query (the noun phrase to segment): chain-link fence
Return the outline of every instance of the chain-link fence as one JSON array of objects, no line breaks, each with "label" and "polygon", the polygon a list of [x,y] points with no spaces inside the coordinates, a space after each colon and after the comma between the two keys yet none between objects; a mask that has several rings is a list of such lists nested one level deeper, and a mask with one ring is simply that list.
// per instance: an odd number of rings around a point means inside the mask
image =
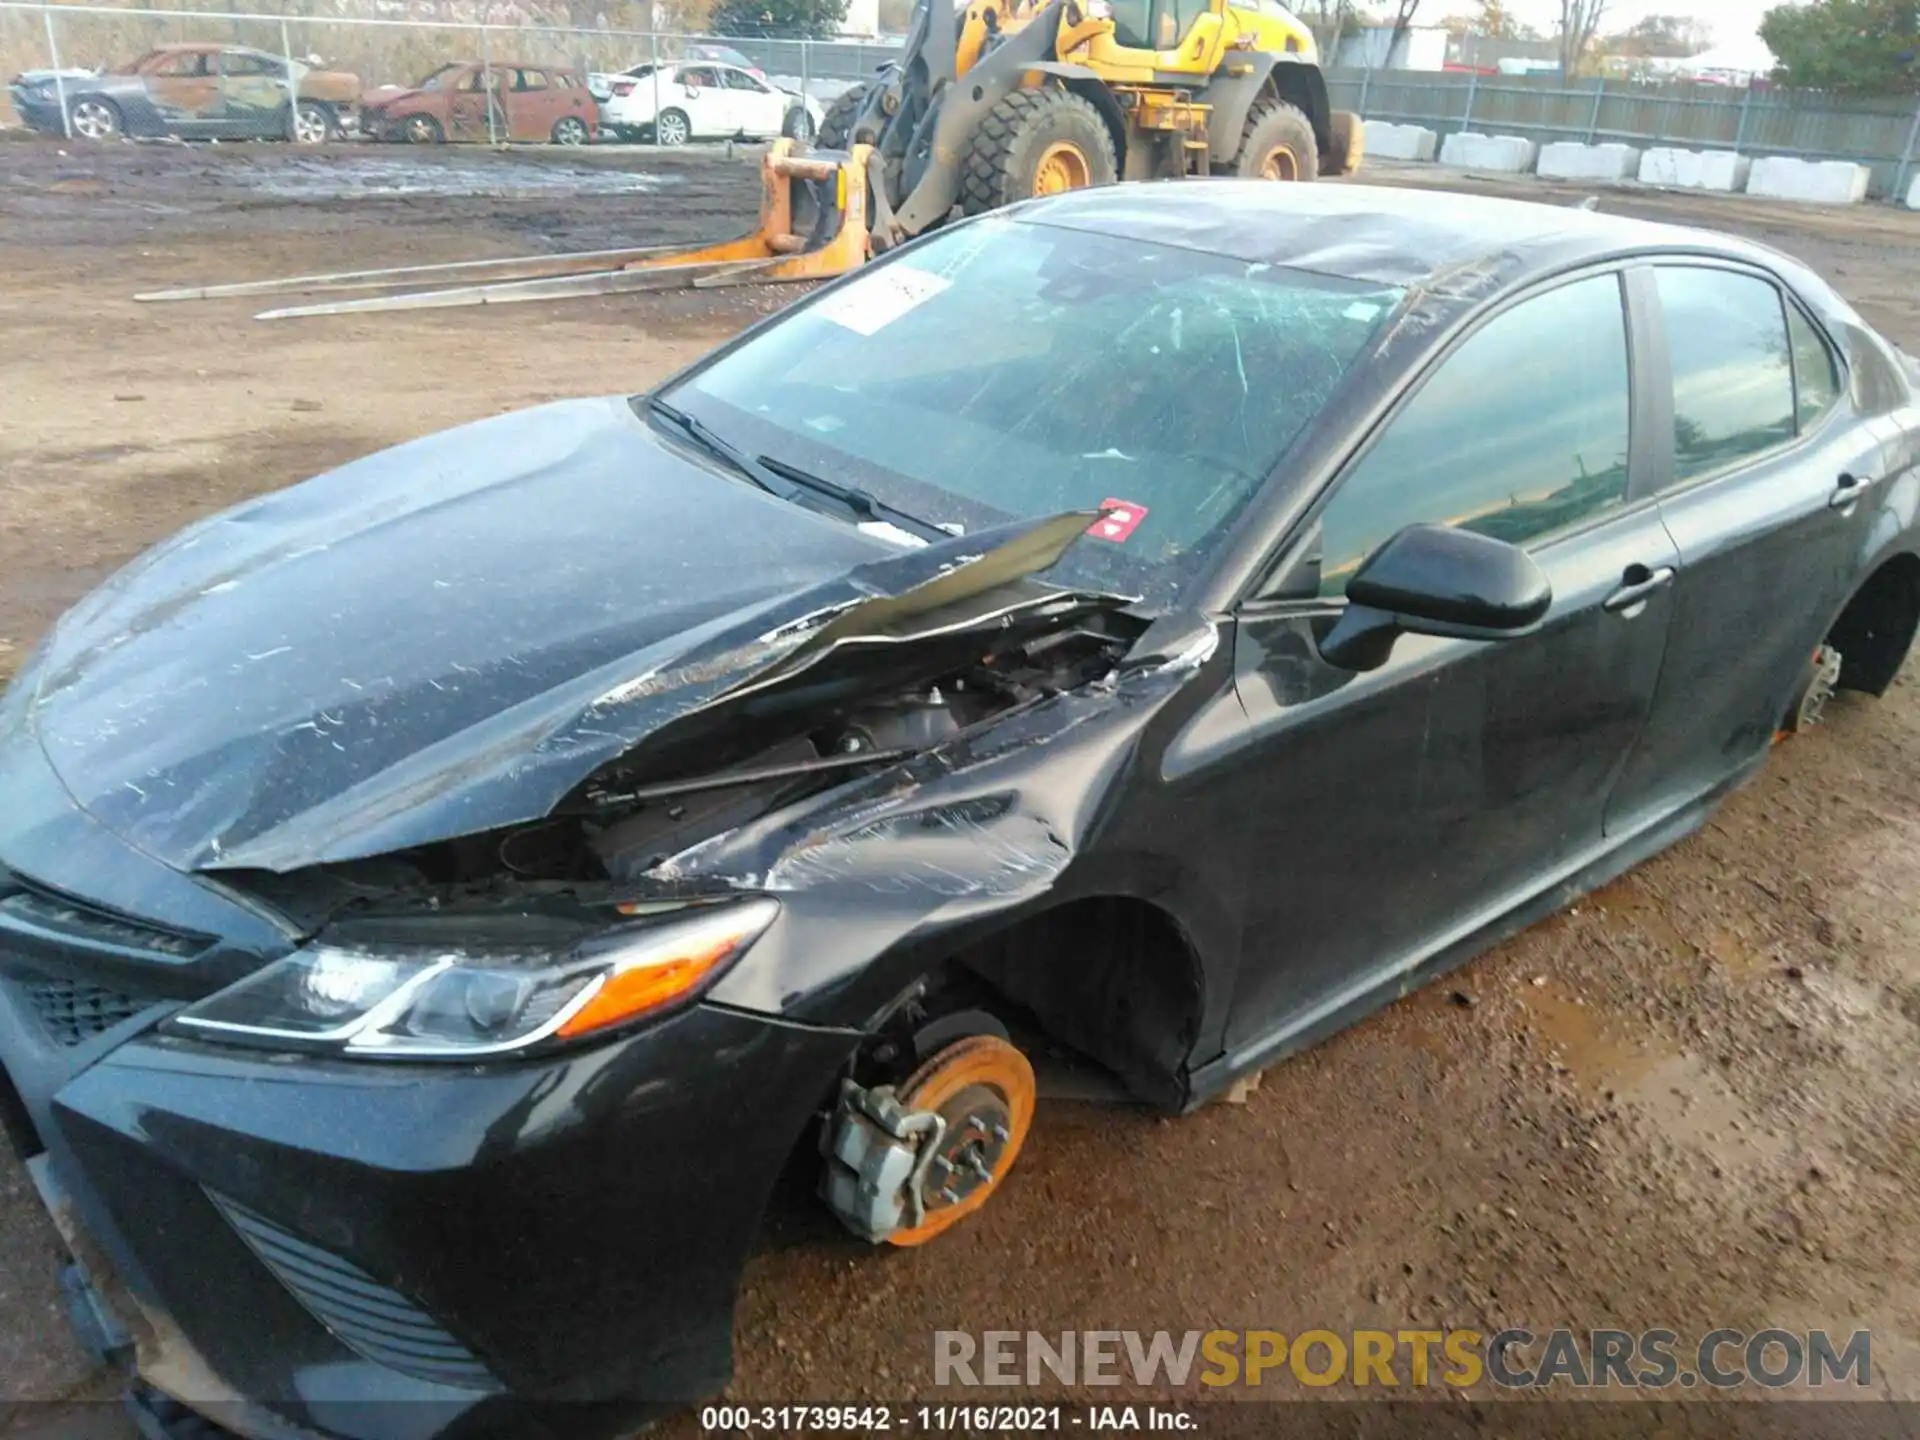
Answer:
[{"label": "chain-link fence", "polygon": [[[427,0],[366,0],[404,15],[325,15],[5,1],[0,6],[0,71],[11,77],[12,122],[72,133],[81,94],[95,92],[100,73],[140,71],[135,80],[102,94],[107,110],[85,111],[85,135],[99,126],[209,138],[271,131],[261,112],[277,105],[278,131],[295,136],[301,101],[312,95],[347,121],[361,109],[358,101],[398,89],[468,88],[480,97],[468,107],[453,99],[434,111],[436,138],[499,141],[545,137],[522,134],[521,109],[542,118],[537,92],[586,86],[603,115],[616,87],[649,87],[655,115],[676,109],[691,116],[691,133],[750,133],[760,110],[780,115],[779,95],[807,95],[817,112],[899,50],[897,44],[862,38],[814,41],[723,37],[556,22],[503,3],[486,9],[512,18],[467,21],[468,5]],[[228,54],[173,61],[154,57],[156,49],[187,45],[256,51],[265,59]],[[663,138],[648,125],[645,138],[683,139],[668,127]],[[758,87],[729,72],[746,70]],[[459,121],[470,107],[474,124]]]},{"label": "chain-link fence", "polygon": [[[195,42],[242,46],[349,75],[362,92],[386,86],[412,86],[449,63],[483,64],[498,70],[506,104],[489,99],[473,113],[486,119],[440,137],[497,141],[533,134],[508,112],[531,70],[561,68],[589,82],[604,121],[612,87],[641,67],[651,115],[679,109],[695,131],[702,124],[726,126],[750,101],[723,91],[732,81],[719,71],[691,78],[717,80],[720,88],[680,87],[681,67],[701,63],[747,67],[766,87],[809,96],[819,108],[898,53],[897,43],[859,37],[817,41],[687,34],[611,25],[599,10],[593,24],[569,23],[511,0],[476,6],[473,0],[338,0],[337,9],[365,6],[367,14],[251,13],[0,0],[0,72],[43,72],[38,122],[60,121],[62,70],[83,84],[85,73],[122,65],[160,45]],[[1850,98],[1777,89],[1593,81],[1380,70],[1330,72],[1335,104],[1373,119],[1424,124],[1445,132],[1474,129],[1552,140],[1731,149],[1747,154],[1850,160],[1871,166],[1874,194],[1903,195],[1920,166],[1920,112],[1914,97]],[[262,83],[224,76],[199,88],[176,86],[207,109],[200,134],[241,123],[250,104],[265,103]],[[280,97],[289,132],[296,115]],[[660,139],[651,126],[633,133]]]}]

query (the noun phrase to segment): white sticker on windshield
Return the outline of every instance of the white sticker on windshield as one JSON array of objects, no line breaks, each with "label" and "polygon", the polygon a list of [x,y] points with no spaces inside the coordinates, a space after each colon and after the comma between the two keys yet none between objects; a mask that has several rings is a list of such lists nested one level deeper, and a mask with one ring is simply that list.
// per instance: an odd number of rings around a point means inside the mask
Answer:
[{"label": "white sticker on windshield", "polygon": [[860,532],[902,547],[915,548],[925,547],[928,543],[925,538],[884,521],[867,521],[858,523],[856,527]]},{"label": "white sticker on windshield", "polygon": [[1358,322],[1367,322],[1377,319],[1382,308],[1379,304],[1361,301],[1350,305],[1344,313],[1345,318]]},{"label": "white sticker on windshield", "polygon": [[821,302],[814,313],[867,337],[872,335],[951,285],[949,279],[896,262],[855,280]]}]

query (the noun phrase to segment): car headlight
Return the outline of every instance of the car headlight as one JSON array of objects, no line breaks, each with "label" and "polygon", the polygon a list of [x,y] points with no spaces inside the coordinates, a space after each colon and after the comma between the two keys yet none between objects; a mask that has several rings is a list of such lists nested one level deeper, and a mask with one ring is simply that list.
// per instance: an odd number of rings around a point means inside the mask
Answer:
[{"label": "car headlight", "polygon": [[173,1017],[168,1026],[203,1039],[327,1051],[367,1059],[472,1059],[580,1040],[661,1012],[696,995],[765,931],[780,911],[777,902],[765,897],[702,907],[657,921],[598,934],[563,949],[412,945],[350,945],[320,941],[269,965]]}]

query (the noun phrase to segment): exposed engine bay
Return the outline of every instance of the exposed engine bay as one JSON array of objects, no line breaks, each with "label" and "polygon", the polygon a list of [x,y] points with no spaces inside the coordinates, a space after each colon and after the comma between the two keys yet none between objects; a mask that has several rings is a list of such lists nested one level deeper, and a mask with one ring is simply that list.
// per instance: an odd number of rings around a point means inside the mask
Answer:
[{"label": "exposed engine bay", "polygon": [[764,714],[737,710],[675,756],[705,760],[709,766],[668,776],[657,756],[643,767],[618,762],[589,777],[552,815],[527,824],[438,842],[372,860],[348,862],[279,876],[251,873],[242,883],[306,926],[364,907],[438,906],[456,898],[500,900],[528,890],[577,887],[629,889],[673,856],[777,809],[933,748],[982,724],[1108,675],[1142,627],[1139,621],[1115,611],[1097,611],[1035,635],[1010,626],[895,647],[880,664],[867,666],[862,694],[837,674],[776,696]]}]

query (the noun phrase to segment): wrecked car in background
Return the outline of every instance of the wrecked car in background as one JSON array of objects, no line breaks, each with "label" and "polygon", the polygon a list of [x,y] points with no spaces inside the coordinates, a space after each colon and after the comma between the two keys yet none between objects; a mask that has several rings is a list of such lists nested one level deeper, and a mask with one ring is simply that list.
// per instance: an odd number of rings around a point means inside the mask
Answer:
[{"label": "wrecked car in background", "polygon": [[[247,47],[212,42],[160,46],[117,68],[95,74],[32,72],[16,77],[10,86],[11,101],[23,122],[39,132],[98,141],[122,136],[194,139],[281,138],[315,145],[346,134],[356,125],[361,83],[357,76]],[[61,105],[64,100],[67,119],[63,128]]]},{"label": "wrecked car in background", "polygon": [[1584,212],[1425,192],[1219,182],[1074,191],[950,227],[794,304],[647,396],[567,401],[426,437],[203,521],[126,568],[58,622],[0,703],[0,1108],[76,1258],[69,1290],[98,1347],[133,1358],[152,1414],[182,1398],[248,1434],[376,1435],[406,1399],[408,1434],[580,1434],[715,1393],[729,1379],[734,1292],[777,1176],[794,1163],[849,1230],[897,1246],[932,1241],[1007,1185],[1051,1066],[1166,1111],[1185,1111],[1685,835],[1839,688],[1879,693],[1902,665],[1920,610],[1920,413],[1898,356],[1813,274],[1758,246]]},{"label": "wrecked car in background", "polygon": [[361,118],[363,132],[371,139],[422,144],[499,141],[583,145],[596,137],[599,107],[579,72],[550,66],[465,61],[443,65],[410,87],[384,86],[363,95]]}]

